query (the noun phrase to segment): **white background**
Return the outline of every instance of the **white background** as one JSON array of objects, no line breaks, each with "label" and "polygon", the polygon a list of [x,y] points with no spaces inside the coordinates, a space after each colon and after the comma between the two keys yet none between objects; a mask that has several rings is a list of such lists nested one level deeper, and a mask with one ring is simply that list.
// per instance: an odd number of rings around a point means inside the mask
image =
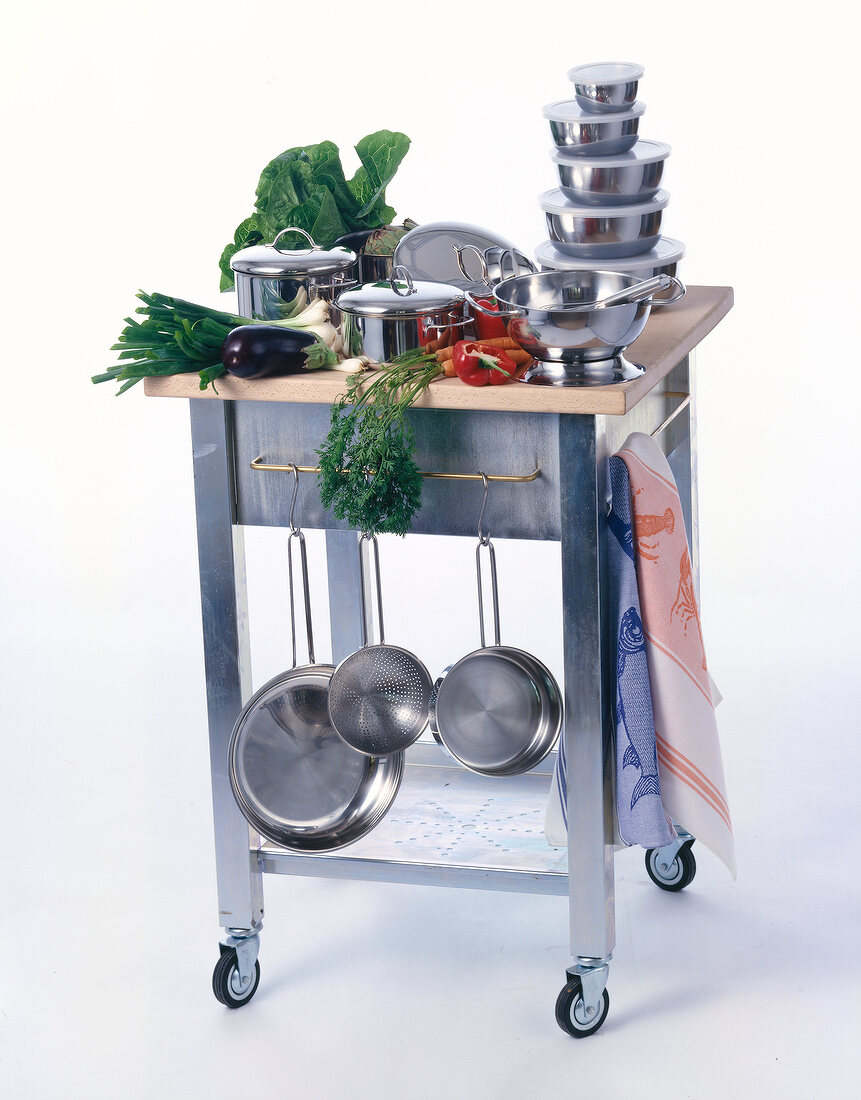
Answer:
[{"label": "white background", "polygon": [[[857,490],[857,137],[854,35],[835,4],[497,4],[84,2],[20,5],[3,35],[3,314],[3,751],[0,844],[4,960],[0,970],[0,1077],[6,1097],[302,1096],[533,1097],[587,1088],[591,1096],[857,1096],[859,849]],[[618,937],[608,1022],[596,1038],[576,1045],[556,1028],[551,1010],[568,961],[565,900],[268,878],[262,988],[247,1009],[228,1014],[207,988],[218,942],[187,405],[91,387],[141,286],[219,306],[217,257],[239,221],[250,213],[259,170],[285,147],[332,138],[352,171],[352,143],[381,127],[408,132],[414,144],[388,193],[400,217],[470,221],[498,230],[529,252],[545,237],[536,195],[554,183],[543,104],[568,95],[567,68],[602,58],[644,63],[642,135],[671,143],[665,232],[687,244],[686,281],[735,287],[736,308],[700,348],[701,601],[711,669],[725,696],[719,716],[740,869],[737,883],[702,849],[697,882],[680,898],[653,889],[635,852],[618,858]],[[383,545],[389,635],[421,653],[434,674],[474,642],[470,545],[417,538]],[[501,543],[499,551],[506,629],[559,670],[556,547]],[[285,666],[281,543],[270,531],[250,537],[255,682]]]}]

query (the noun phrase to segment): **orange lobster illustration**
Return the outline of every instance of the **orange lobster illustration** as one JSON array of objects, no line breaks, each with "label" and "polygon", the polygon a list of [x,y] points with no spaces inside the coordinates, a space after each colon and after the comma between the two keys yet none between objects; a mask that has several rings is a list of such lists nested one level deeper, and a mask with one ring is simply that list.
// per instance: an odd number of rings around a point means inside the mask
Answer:
[{"label": "orange lobster illustration", "polygon": [[686,636],[689,623],[693,619],[697,626],[701,648],[703,652],[702,665],[703,670],[707,669],[701,628],[693,583],[692,572],[688,550],[684,547],[680,562],[680,577],[677,595],[670,611],[670,621],[677,615],[681,622]]},{"label": "orange lobster illustration", "polygon": [[659,553],[649,551],[656,551],[658,546],[657,542],[648,543],[644,541],[658,535],[664,531],[670,534],[674,531],[675,521],[674,514],[671,508],[667,508],[662,516],[634,513],[634,526],[640,554],[645,558],[651,561],[658,561]]}]

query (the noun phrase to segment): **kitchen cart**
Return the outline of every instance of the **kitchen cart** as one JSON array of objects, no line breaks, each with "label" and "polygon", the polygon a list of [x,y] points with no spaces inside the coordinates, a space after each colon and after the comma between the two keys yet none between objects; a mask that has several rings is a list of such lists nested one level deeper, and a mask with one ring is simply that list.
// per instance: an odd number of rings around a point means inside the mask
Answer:
[{"label": "kitchen cart", "polygon": [[[568,762],[568,850],[551,848],[543,837],[543,819],[556,753],[520,777],[488,778],[464,770],[433,742],[419,741],[408,750],[404,782],[388,816],[359,842],[329,854],[297,854],[258,838],[236,806],[228,776],[228,745],[236,718],[252,692],[243,551],[244,525],[287,526],[288,483],[281,470],[314,466],[316,449],[327,434],[331,404],[344,389],[344,376],[335,372],[248,381],[223,377],[215,393],[200,394],[195,376],[147,379],[148,395],[190,398],[216,853],[219,922],[226,932],[213,981],[217,998],[233,1008],[249,1001],[259,983],[258,945],[264,910],[262,881],[265,872],[568,895],[572,962],[557,1004],[557,1020],[572,1035],[592,1034],[603,1022],[609,1001],[605,985],[615,938],[612,713],[612,645],[608,636],[605,531],[609,495],[605,461],[634,430],[658,436],[679,486],[695,578],[699,579],[693,349],[733,306],[731,288],[690,286],[683,302],[654,311],[644,332],[626,354],[647,371],[631,382],[606,386],[568,388],[522,385],[475,388],[447,378],[434,383],[411,412],[418,464],[428,474],[413,531],[445,535],[475,535],[482,471],[493,481],[493,537],[561,541],[564,696],[563,746]],[[343,529],[321,506],[314,475],[300,478],[298,509],[304,527],[325,529],[333,658],[335,664],[362,644],[356,532]],[[683,833],[676,844],[649,854],[649,874],[666,889],[678,889],[692,878],[691,837]]]}]

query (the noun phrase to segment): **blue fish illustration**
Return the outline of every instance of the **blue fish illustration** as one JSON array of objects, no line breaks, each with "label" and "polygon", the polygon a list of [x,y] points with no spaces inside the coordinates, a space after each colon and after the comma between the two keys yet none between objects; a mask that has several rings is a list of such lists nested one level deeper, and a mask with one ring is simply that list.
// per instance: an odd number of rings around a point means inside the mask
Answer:
[{"label": "blue fish illustration", "polygon": [[636,608],[630,607],[622,616],[619,630],[617,676],[618,690],[617,705],[618,717],[624,726],[629,742],[623,757],[622,766],[634,765],[642,774],[632,793],[631,806],[632,810],[639,799],[648,794],[660,795],[651,698],[642,622]]}]

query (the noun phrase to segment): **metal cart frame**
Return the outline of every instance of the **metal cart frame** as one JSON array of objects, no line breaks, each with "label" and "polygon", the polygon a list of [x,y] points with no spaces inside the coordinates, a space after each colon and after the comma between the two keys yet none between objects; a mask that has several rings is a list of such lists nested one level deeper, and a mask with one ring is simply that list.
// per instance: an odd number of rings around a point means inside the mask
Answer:
[{"label": "metal cart frame", "polygon": [[[237,808],[228,779],[228,744],[236,718],[252,691],[243,542],[243,525],[286,526],[284,477],[250,468],[255,458],[283,464],[308,462],[327,430],[328,405],[200,399],[190,400],[215,836],[219,922],[226,930],[220,962],[232,969],[236,1005],[250,998],[260,977],[256,957],[264,912],[263,873],[326,876],[568,895],[572,962],[567,975],[580,989],[582,1033],[596,1031],[606,1013],[606,979],[615,941],[614,889],[612,703],[612,646],[608,644],[605,541],[608,491],[605,461],[633,430],[659,434],[678,484],[697,582],[698,572],[694,368],[689,354],[625,415],[600,415],[412,409],[418,465],[441,471],[528,474],[532,459],[542,475],[527,485],[523,476],[493,488],[492,536],[561,541],[564,684],[564,747],[569,764],[567,868],[544,869],[367,857],[353,847],[328,855],[298,855],[259,840]],[[333,661],[337,662],[361,645],[356,532],[338,529],[321,508],[310,476],[299,495],[304,527],[325,529]],[[426,483],[415,531],[448,535],[474,535],[479,486],[440,479]],[[546,799],[555,753],[535,773],[492,781]],[[437,746],[420,743],[408,751],[407,768],[454,767]]]}]

